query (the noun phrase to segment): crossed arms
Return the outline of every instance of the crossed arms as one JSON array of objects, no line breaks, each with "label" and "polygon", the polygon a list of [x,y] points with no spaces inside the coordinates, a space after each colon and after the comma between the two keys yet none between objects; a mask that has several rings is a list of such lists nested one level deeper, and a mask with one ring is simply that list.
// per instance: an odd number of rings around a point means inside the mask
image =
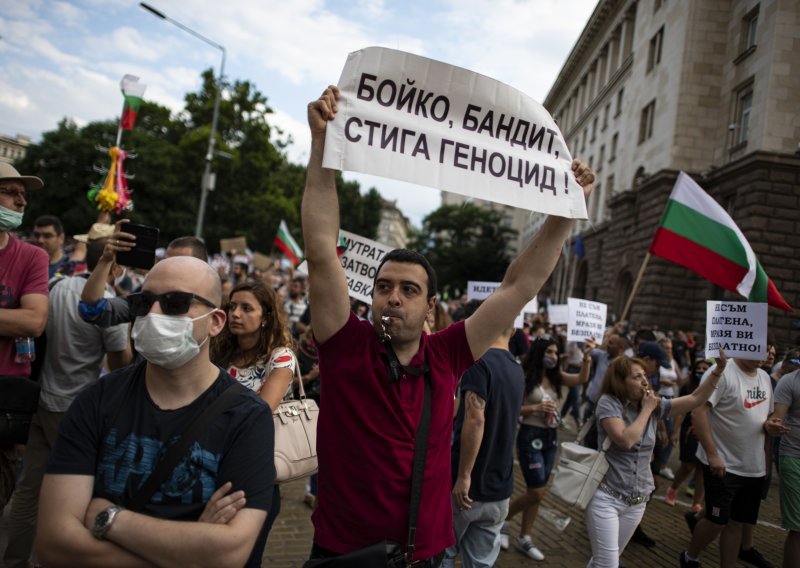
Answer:
[{"label": "crossed arms", "polygon": [[225,484],[212,497],[198,522],[164,520],[125,510],[118,514],[103,540],[98,540],[90,532],[95,516],[112,503],[104,499],[92,497],[94,477],[83,475],[46,474],[44,478],[41,491],[37,538],[37,554],[45,566],[113,566],[122,568],[151,566],[243,566],[247,561],[268,513],[262,510],[244,508],[245,500],[243,492],[238,491],[225,495],[230,489],[230,484]]}]

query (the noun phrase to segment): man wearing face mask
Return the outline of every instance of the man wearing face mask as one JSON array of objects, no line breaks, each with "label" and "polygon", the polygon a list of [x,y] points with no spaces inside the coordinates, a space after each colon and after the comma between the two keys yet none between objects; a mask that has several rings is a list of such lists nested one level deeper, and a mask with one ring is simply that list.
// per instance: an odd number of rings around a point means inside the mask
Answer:
[{"label": "man wearing face mask", "polygon": [[[46,326],[47,350],[38,356],[45,358],[39,376],[41,388],[39,407],[33,419],[23,458],[23,469],[15,489],[9,519],[9,536],[4,558],[7,568],[27,568],[33,546],[38,498],[47,458],[58,432],[58,426],[70,404],[82,389],[98,380],[105,356],[111,370],[131,364],[127,325],[119,325],[103,329],[84,322],[75,308],[86,281],[87,274],[66,277],[52,281],[49,297],[50,315]],[[101,254],[108,234],[113,231],[113,225],[98,224],[93,226],[89,234],[87,264],[90,270],[94,269]],[[111,297],[110,287],[116,275],[122,271],[116,266],[107,279],[106,296]]]},{"label": "man wearing face mask", "polygon": [[197,437],[139,511],[128,510],[168,449],[180,441],[192,422],[219,398],[236,381],[209,361],[209,339],[223,330],[226,313],[220,309],[221,285],[218,274],[206,263],[191,257],[174,257],[159,262],[147,276],[141,293],[129,296],[135,321],[132,336],[143,361],[110,374],[80,393],[61,424],[42,485],[36,546],[40,560],[47,566],[173,565],[222,566],[260,566],[266,539],[265,520],[270,509],[274,480],[274,431],[270,409],[250,390],[238,391],[233,400]]},{"label": "man wearing face mask", "polygon": [[[9,164],[0,161],[0,381],[5,377],[28,377],[31,372],[30,360],[18,360],[16,353],[16,338],[38,337],[44,329],[48,314],[47,289],[48,273],[48,258],[46,253],[41,249],[17,239],[10,233],[21,225],[29,191],[43,188],[43,180],[32,176],[21,176],[15,168]],[[0,441],[0,514],[4,508],[13,491],[19,455],[10,441]]]}]

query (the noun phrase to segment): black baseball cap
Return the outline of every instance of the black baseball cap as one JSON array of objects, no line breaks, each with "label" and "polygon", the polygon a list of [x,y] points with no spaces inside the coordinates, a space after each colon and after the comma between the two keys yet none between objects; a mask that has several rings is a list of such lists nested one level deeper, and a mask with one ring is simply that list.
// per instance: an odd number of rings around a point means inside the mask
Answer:
[{"label": "black baseball cap", "polygon": [[668,369],[672,366],[667,357],[666,351],[656,342],[644,342],[639,345],[638,349],[637,356],[642,358],[647,357],[656,360],[661,367]]}]

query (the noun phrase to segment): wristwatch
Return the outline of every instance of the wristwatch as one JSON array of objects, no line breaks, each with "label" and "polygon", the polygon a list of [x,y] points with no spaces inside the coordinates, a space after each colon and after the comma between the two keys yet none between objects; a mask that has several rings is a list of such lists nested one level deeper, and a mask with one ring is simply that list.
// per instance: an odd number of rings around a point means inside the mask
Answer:
[{"label": "wristwatch", "polygon": [[102,540],[109,530],[116,516],[123,508],[117,505],[112,505],[97,514],[91,531],[94,537]]}]

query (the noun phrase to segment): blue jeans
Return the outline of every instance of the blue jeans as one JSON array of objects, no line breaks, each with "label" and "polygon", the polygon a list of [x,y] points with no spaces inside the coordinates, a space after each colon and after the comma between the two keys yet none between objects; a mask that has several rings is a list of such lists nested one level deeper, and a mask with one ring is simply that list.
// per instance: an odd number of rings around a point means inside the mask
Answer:
[{"label": "blue jeans", "polygon": [[500,551],[500,531],[508,511],[509,499],[499,501],[482,502],[474,501],[471,509],[460,511],[453,502],[455,545],[446,549],[441,568],[453,568],[456,556],[460,553],[461,557],[461,565],[465,568],[488,568],[494,566]]}]

